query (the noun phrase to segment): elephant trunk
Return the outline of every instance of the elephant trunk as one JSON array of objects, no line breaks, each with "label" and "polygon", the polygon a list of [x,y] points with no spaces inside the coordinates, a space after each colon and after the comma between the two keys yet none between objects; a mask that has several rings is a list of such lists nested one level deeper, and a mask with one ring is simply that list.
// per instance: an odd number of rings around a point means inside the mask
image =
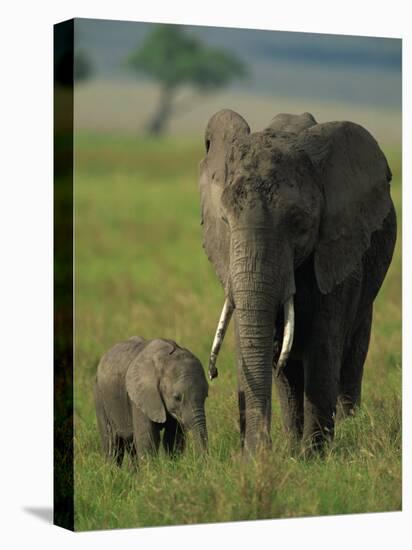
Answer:
[{"label": "elephant trunk", "polygon": [[246,421],[245,443],[248,450],[253,453],[260,444],[266,446],[270,445],[271,394],[272,386],[272,373],[274,334],[274,310],[270,298],[262,295],[255,291],[242,290],[233,290],[233,295],[236,306],[236,324],[238,335],[238,359],[240,363],[240,381],[245,393]]},{"label": "elephant trunk", "polygon": [[[235,237],[232,232],[232,246],[230,264],[230,289],[236,313],[237,345],[240,379],[244,391],[246,414],[245,437],[245,448],[253,454],[259,446],[270,446],[271,403],[275,321],[278,309],[289,303],[288,299],[294,292],[293,268],[289,265],[287,250],[283,251],[270,237],[270,231],[260,229],[252,232],[241,232]],[[290,309],[288,305],[285,309],[289,315],[285,322],[287,328],[286,339],[282,347],[284,363],[289,353],[293,335],[290,320]]]},{"label": "elephant trunk", "polygon": [[193,408],[191,415],[191,419],[186,425],[188,430],[192,432],[193,436],[194,444],[197,451],[203,452],[207,452],[208,440],[208,436],[207,429],[205,412],[204,407]]}]

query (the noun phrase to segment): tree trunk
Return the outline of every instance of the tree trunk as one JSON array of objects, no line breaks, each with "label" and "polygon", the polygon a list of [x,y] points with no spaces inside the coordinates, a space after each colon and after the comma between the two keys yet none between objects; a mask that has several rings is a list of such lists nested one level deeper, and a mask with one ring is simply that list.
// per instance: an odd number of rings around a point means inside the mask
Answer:
[{"label": "tree trunk", "polygon": [[161,135],[164,131],[172,113],[172,102],[174,94],[174,86],[166,85],[162,87],[160,96],[158,104],[154,114],[152,118],[147,125],[146,129],[148,135],[153,136],[157,136]]}]

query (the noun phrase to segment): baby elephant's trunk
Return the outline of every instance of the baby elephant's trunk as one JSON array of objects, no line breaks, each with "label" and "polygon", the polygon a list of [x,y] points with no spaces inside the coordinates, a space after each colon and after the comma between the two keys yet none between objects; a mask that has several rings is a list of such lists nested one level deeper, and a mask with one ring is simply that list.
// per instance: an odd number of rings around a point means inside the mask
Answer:
[{"label": "baby elephant's trunk", "polygon": [[206,422],[205,411],[203,407],[198,408],[193,410],[192,415],[191,421],[187,427],[192,433],[196,450],[203,452],[207,452],[208,438]]}]

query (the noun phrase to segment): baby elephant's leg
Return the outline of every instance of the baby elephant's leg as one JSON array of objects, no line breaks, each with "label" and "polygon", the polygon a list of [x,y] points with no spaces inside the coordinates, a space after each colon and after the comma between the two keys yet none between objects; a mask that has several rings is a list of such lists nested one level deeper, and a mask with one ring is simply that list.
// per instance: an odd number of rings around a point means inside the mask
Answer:
[{"label": "baby elephant's leg", "polygon": [[146,456],[157,454],[160,442],[160,431],[161,425],[153,422],[136,406],[132,404],[133,434],[133,440],[135,449],[137,454],[137,458],[143,458]]},{"label": "baby elephant's leg", "polygon": [[138,466],[136,449],[133,436],[124,440],[125,454],[126,452],[129,456],[130,462],[130,468],[133,470]]},{"label": "baby elephant's leg", "polygon": [[104,454],[107,460],[113,461],[115,460],[118,466],[121,466],[124,454],[124,441],[115,432],[106,413],[101,395],[97,384],[94,385],[94,393],[96,413],[98,427],[102,446]]},{"label": "baby elephant's leg", "polygon": [[181,425],[171,416],[168,414],[163,437],[163,446],[166,453],[170,455],[174,455],[179,454],[184,450],[185,442],[185,435]]}]

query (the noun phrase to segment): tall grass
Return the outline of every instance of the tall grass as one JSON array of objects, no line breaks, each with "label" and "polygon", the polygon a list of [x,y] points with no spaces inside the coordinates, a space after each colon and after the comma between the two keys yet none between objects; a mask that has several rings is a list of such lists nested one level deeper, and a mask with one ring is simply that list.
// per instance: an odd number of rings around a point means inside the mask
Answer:
[{"label": "tall grass", "polygon": [[[230,330],[219,360],[220,377],[211,384],[206,407],[210,440],[210,452],[206,458],[196,457],[190,445],[183,457],[171,460],[161,455],[144,463],[136,474],[126,459],[122,470],[104,462],[100,449],[93,406],[92,389],[98,358],[114,343],[135,334],[150,338],[160,336],[174,339],[194,352],[205,365],[224,295],[201,247],[200,218],[196,168],[202,155],[202,143],[166,140],[156,142],[113,136],[77,135],[76,140],[75,202],[76,255],[75,414],[75,525],[78,530],[241,520],[399,510],[401,506],[401,255],[400,229],[394,260],[376,303],[372,338],[365,371],[362,408],[358,415],[339,423],[335,440],[324,458],[305,461],[291,457],[281,427],[279,409],[275,396],[272,428],[273,450],[246,464],[239,451],[238,420],[233,337]],[[399,227],[401,220],[400,153],[387,152],[394,176],[392,193],[397,207]]]}]

